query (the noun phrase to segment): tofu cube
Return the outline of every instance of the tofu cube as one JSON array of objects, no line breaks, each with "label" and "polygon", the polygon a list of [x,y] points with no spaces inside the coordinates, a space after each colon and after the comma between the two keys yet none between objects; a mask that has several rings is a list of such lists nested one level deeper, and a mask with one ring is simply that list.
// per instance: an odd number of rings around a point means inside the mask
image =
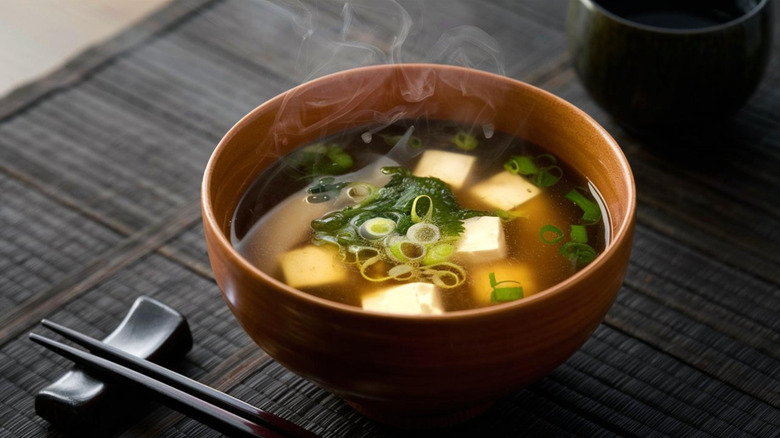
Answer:
[{"label": "tofu cube", "polygon": [[473,263],[485,263],[505,258],[507,253],[504,230],[502,222],[498,217],[486,216],[480,216],[464,220],[463,223],[465,230],[461,235],[455,249],[455,253],[458,258],[467,260]]},{"label": "tofu cube", "polygon": [[540,189],[522,176],[503,171],[473,187],[471,190],[472,195],[487,207],[509,211],[519,206],[533,198],[540,193]]},{"label": "tofu cube", "polygon": [[[532,271],[528,265],[523,263],[513,263],[511,264],[505,264],[485,265],[479,266],[469,271],[469,289],[475,300],[479,305],[485,306],[490,304],[490,297],[492,290],[490,283],[490,273],[494,274],[497,282],[508,281],[518,282],[523,289],[523,296],[527,297],[539,291]],[[496,287],[516,287],[517,283],[507,283],[503,285],[500,284]]]},{"label": "tofu cube", "polygon": [[475,161],[475,157],[468,155],[438,150],[426,150],[414,170],[413,174],[420,177],[435,177],[443,181],[448,184],[454,189],[460,188],[468,176]]},{"label": "tofu cube", "polygon": [[388,313],[413,315],[420,314],[439,314],[443,313],[443,307],[438,289],[433,284],[420,282],[416,283],[411,283],[389,288],[364,296],[362,301],[362,305],[365,310],[369,310]]},{"label": "tofu cube", "polygon": [[346,281],[347,277],[347,271],[345,265],[339,260],[336,249],[326,246],[309,245],[304,247],[286,252],[280,255],[279,259],[284,281],[293,288],[302,288],[326,285]]}]

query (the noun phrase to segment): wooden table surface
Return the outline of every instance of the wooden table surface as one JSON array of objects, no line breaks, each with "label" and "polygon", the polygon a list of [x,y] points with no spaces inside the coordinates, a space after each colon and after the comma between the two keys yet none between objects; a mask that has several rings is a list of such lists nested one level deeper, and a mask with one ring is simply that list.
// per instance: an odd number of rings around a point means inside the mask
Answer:
[{"label": "wooden table surface", "polygon": [[[100,338],[112,331],[138,296],[147,294],[179,310],[189,321],[196,344],[178,369],[187,375],[279,415],[323,436],[411,436],[360,416],[338,398],[286,370],[253,345],[230,314],[213,279],[205,250],[199,212],[199,185],[204,167],[219,138],[244,114],[267,99],[305,80],[330,58],[345,22],[340,1],[270,2],[265,0],[179,0],[111,41],[87,51],[55,73],[0,100],[0,437],[71,436],[37,416],[33,407],[34,394],[72,366],[29,341],[26,335],[45,317]],[[780,30],[775,32],[774,55],[758,93],[723,127],[717,138],[693,151],[653,148],[618,127],[587,95],[570,67],[565,38],[566,0],[441,1],[401,2],[415,21],[403,46],[403,61],[427,61],[439,37],[458,25],[473,25],[493,37],[501,49],[505,75],[529,82],[571,101],[598,120],[617,139],[632,165],[638,191],[637,229],[630,268],[616,302],[591,339],[570,359],[540,381],[496,404],[480,418],[444,433],[453,436],[780,436]],[[217,432],[159,405],[115,428],[110,436],[215,436]],[[382,20],[352,20],[348,37],[386,36],[398,23],[381,14]]]}]

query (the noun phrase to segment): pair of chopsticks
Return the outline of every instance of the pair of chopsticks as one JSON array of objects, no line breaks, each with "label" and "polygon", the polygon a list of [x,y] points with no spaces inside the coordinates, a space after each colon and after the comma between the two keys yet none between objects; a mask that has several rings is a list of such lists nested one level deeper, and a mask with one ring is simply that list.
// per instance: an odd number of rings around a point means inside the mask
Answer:
[{"label": "pair of chopsticks", "polygon": [[255,437],[315,437],[318,436],[290,422],[156,364],[130,354],[71,329],[44,319],[42,325],[90,351],[84,351],[34,333],[28,334],[31,340],[88,369],[102,378],[142,389],[151,398],[216,430],[230,436]]}]

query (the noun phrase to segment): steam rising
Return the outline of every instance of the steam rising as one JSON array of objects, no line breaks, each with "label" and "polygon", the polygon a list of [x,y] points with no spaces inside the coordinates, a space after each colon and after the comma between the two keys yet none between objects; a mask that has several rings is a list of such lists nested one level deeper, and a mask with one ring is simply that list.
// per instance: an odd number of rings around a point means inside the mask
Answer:
[{"label": "steam rising", "polygon": [[473,26],[463,25],[445,32],[429,53],[429,61],[435,63],[457,65],[489,71],[504,75],[503,57],[500,48],[495,40],[482,30]]},{"label": "steam rising", "polygon": [[[365,0],[345,2],[327,1],[304,5],[300,0],[283,0],[278,6],[290,23],[275,25],[291,31],[300,41],[298,52],[290,55],[295,57],[295,74],[301,83],[336,72],[364,66],[401,63],[427,63],[456,65],[505,75],[502,53],[496,40],[479,28],[469,25],[460,25],[447,30],[429,47],[414,38],[424,34],[418,32],[425,24],[425,2],[410,2],[411,13],[395,0]],[[384,83],[384,78],[373,78],[364,76],[359,83],[349,83],[349,89],[362,91],[345,93],[334,98],[332,92],[326,97],[309,94],[289,94],[277,114],[273,140],[279,157],[291,139],[319,137],[332,130],[334,121],[343,120],[344,114],[354,114],[356,108],[372,108],[363,100]],[[382,111],[363,109],[359,116],[359,120],[371,120],[372,129],[364,134],[369,139],[372,133],[408,116],[410,110],[422,108],[427,98],[435,92],[434,71],[427,74],[397,77],[398,90],[407,104]],[[496,105],[486,100],[478,119],[484,121],[473,127],[490,137],[494,127],[484,120],[491,120]],[[468,79],[460,77],[446,83],[466,96],[470,95],[465,85]],[[341,15],[341,28],[338,33],[332,26],[333,19],[323,20],[337,14]],[[303,124],[302,114],[316,114],[318,122]],[[411,42],[412,51],[403,49],[406,42]],[[291,99],[305,97],[292,106]],[[482,98],[471,93],[471,98]],[[446,8],[448,4],[444,3],[439,6]]]},{"label": "steam rising", "polygon": [[[415,18],[396,0],[367,0],[348,2],[326,1],[322,6],[315,9],[296,0],[284,0],[284,14],[290,21],[296,35],[300,40],[300,49],[297,55],[297,77],[303,82],[325,75],[361,66],[407,62],[420,62],[457,65],[489,71],[504,75],[504,69],[501,51],[496,41],[481,29],[468,25],[461,25],[445,31],[426,53],[417,53],[403,50],[403,46],[414,30],[414,26],[423,27],[425,18],[424,3],[413,3],[411,7],[424,9],[414,10]],[[340,6],[342,25],[337,38],[334,33],[317,19],[334,11],[329,9]]]}]

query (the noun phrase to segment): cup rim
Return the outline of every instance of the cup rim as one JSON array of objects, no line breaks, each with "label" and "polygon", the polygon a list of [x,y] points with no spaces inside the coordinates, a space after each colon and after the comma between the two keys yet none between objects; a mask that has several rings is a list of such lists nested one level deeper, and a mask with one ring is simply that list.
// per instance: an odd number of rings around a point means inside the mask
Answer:
[{"label": "cup rim", "polygon": [[639,29],[653,32],[661,34],[671,34],[675,35],[688,34],[704,34],[719,31],[739,24],[750,19],[761,11],[768,4],[770,0],[761,0],[749,11],[732,20],[714,25],[710,26],[690,28],[669,28],[639,23],[623,17],[611,11],[598,3],[598,0],[578,0],[587,7],[589,6],[599,10],[601,13],[622,24]]},{"label": "cup rim", "polygon": [[[632,171],[625,155],[615,139],[597,122],[589,115],[571,103],[547,91],[527,83],[503,75],[452,65],[417,63],[403,63],[368,66],[345,70],[317,78],[294,87],[262,103],[239,120],[223,137],[217,145],[207,163],[201,185],[201,204],[204,227],[209,227],[216,237],[216,243],[227,257],[229,262],[238,265],[243,272],[247,272],[276,288],[316,306],[322,306],[338,312],[345,312],[351,315],[392,320],[425,321],[458,320],[481,317],[492,314],[506,312],[516,308],[532,307],[561,294],[572,284],[604,267],[610,255],[617,251],[627,239],[633,238],[631,232],[636,213],[636,187]],[[592,262],[563,281],[523,299],[479,308],[444,312],[440,314],[418,315],[397,314],[368,310],[319,297],[294,288],[258,268],[239,253],[225,234],[215,215],[211,191],[213,171],[230,138],[239,130],[254,120],[258,114],[283,101],[291,93],[296,93],[304,88],[317,86],[344,75],[369,73],[375,71],[404,68],[425,69],[460,70],[471,75],[479,75],[516,87],[524,88],[532,92],[540,94],[582,117],[606,141],[606,150],[610,151],[620,165],[621,179],[629,188],[624,209],[626,213],[620,223],[613,224],[615,231],[605,249]]]}]

